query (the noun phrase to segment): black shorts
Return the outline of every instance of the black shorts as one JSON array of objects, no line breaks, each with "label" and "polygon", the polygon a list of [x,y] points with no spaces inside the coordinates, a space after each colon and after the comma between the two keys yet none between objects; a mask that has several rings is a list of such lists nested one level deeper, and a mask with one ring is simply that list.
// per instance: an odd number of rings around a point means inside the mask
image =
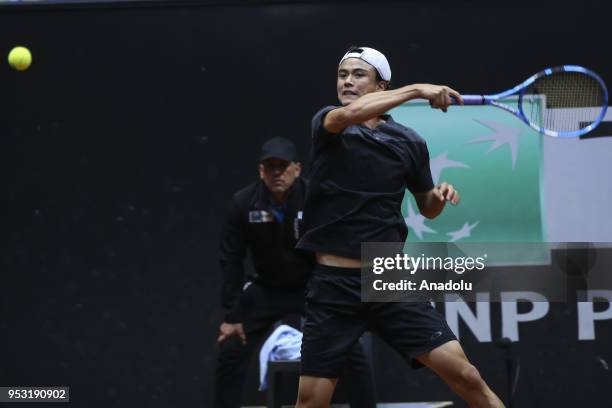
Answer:
[{"label": "black shorts", "polygon": [[361,303],[361,273],[360,269],[331,267],[316,264],[306,290],[306,316],[301,349],[301,375],[331,378],[338,378],[346,363],[348,354],[354,344],[367,329],[380,337],[416,367],[421,366],[414,358],[456,338],[443,317],[429,302],[410,303],[406,302],[377,302]]}]

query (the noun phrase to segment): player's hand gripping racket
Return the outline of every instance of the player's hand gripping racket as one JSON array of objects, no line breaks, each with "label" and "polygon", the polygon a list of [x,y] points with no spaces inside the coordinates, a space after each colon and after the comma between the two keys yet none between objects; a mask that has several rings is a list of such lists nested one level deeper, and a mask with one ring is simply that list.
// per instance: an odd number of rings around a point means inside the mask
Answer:
[{"label": "player's hand gripping racket", "polygon": [[505,110],[513,114],[537,131],[548,136],[565,138],[580,136],[594,129],[601,122],[605,115],[608,103],[608,91],[601,77],[594,72],[579,66],[566,65],[546,69],[532,76],[513,88],[501,93],[490,95],[461,95],[465,105],[492,105]]}]

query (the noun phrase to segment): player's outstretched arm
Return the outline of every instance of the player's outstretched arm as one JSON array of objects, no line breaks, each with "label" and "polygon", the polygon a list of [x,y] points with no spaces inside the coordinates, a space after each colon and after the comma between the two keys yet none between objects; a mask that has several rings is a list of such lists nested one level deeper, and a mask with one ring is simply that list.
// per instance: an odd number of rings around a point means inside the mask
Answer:
[{"label": "player's outstretched arm", "polygon": [[432,107],[446,112],[447,108],[452,103],[451,97],[455,98],[460,104],[463,104],[460,93],[446,86],[427,84],[414,84],[391,90],[372,92],[362,96],[348,105],[331,111],[325,116],[324,125],[325,129],[331,133],[339,133],[348,126],[364,122],[377,117],[385,113],[391,109],[407,101],[420,98],[429,100]]}]

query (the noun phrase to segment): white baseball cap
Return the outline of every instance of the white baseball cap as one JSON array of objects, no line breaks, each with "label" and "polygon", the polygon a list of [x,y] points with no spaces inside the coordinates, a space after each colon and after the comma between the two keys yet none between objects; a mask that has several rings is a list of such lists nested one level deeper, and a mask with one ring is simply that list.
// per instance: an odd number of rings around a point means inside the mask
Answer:
[{"label": "white baseball cap", "polygon": [[372,48],[364,47],[352,47],[342,58],[339,63],[340,65],[345,60],[349,58],[358,58],[366,62],[371,65],[376,69],[382,80],[389,81],[391,80],[391,71],[390,66],[385,56],[380,52]]}]

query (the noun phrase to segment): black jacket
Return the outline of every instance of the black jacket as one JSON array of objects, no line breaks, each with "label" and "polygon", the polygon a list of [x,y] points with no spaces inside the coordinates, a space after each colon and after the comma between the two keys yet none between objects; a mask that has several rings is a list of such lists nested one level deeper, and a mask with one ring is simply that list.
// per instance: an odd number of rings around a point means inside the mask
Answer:
[{"label": "black jacket", "polygon": [[299,237],[302,212],[307,186],[306,180],[298,177],[290,190],[282,223],[275,218],[272,211],[270,192],[262,181],[255,182],[235,193],[230,202],[220,242],[220,262],[223,273],[222,306],[226,311],[225,322],[242,322],[242,314],[240,296],[245,281],[244,262],[248,248],[252,258],[255,274],[250,280],[268,287],[294,289],[304,287],[312,269],[313,261],[312,254],[295,249],[295,245]]}]

